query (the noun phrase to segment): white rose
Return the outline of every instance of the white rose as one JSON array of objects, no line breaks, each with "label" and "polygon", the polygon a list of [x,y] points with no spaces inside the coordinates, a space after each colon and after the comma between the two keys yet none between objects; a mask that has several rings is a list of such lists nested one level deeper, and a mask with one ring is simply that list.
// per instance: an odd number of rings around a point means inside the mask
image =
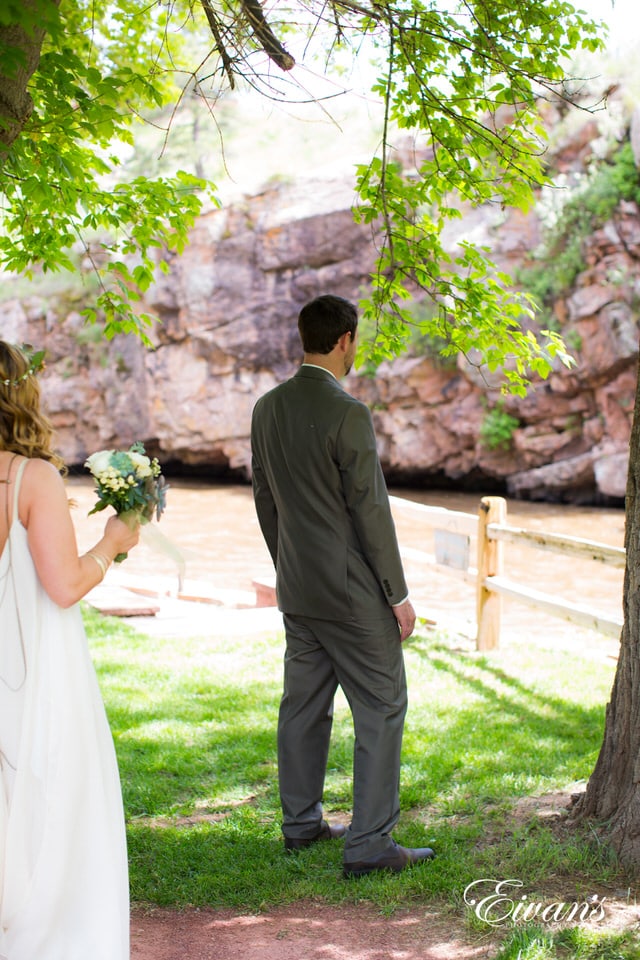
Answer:
[{"label": "white rose", "polygon": [[96,476],[108,469],[114,450],[102,450],[93,454],[86,460],[85,465],[95,477]]},{"label": "white rose", "polygon": [[151,462],[149,457],[136,452],[129,452],[128,455],[135,468],[137,476],[141,478],[147,477],[151,475]]}]

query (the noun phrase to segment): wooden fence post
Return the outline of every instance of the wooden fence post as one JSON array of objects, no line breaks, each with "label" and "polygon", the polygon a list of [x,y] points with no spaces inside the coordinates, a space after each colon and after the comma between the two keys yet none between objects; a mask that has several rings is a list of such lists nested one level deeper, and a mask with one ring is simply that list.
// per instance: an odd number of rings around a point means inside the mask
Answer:
[{"label": "wooden fence post", "polygon": [[477,600],[477,633],[476,646],[478,650],[487,650],[499,648],[502,607],[502,598],[498,593],[488,590],[484,585],[485,578],[501,574],[503,569],[503,545],[500,541],[488,539],[487,526],[491,523],[506,524],[506,500],[501,497],[483,497],[480,502],[478,521]]}]

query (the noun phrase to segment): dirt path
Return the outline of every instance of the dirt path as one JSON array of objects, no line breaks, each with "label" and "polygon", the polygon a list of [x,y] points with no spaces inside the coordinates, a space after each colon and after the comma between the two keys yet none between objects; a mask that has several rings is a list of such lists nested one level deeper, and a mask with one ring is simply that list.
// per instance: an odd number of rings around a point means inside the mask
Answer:
[{"label": "dirt path", "polygon": [[[465,926],[462,917],[426,905],[410,910],[401,910],[386,918],[371,904],[332,905],[301,900],[294,904],[255,914],[242,914],[231,910],[193,909],[179,910],[134,908],[131,921],[131,960],[478,960],[495,956],[504,937],[514,929],[509,924],[473,930]],[[600,933],[616,934],[640,930],[640,912],[634,892],[607,888],[600,893],[606,910],[594,921],[577,924]],[[558,924],[549,921],[549,929],[558,931]],[[545,900],[563,899],[556,893]]]},{"label": "dirt path", "polygon": [[132,949],[131,960],[473,960],[487,956],[487,943],[476,935],[474,944],[465,937],[460,924],[424,909],[398,912],[388,919],[368,905],[333,906],[299,901],[293,905],[254,915],[240,915],[228,910],[133,910],[131,926]]}]

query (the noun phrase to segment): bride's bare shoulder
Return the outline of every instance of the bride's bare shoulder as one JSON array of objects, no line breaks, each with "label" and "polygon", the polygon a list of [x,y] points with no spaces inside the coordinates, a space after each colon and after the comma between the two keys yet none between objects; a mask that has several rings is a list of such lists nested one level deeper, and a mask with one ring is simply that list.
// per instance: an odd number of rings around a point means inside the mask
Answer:
[{"label": "bride's bare shoulder", "polygon": [[64,482],[59,472],[53,464],[45,460],[37,458],[34,458],[29,460],[25,469],[24,478],[24,484],[27,489],[35,493],[47,491],[64,489]]}]

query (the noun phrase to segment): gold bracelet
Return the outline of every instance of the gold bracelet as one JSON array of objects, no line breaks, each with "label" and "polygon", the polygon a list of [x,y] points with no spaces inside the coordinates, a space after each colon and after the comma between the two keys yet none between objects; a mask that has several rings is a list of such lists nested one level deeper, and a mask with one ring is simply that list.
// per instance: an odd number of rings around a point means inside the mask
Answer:
[{"label": "gold bracelet", "polygon": [[96,562],[100,569],[102,574],[101,579],[102,581],[106,574],[110,561],[107,561],[105,557],[93,551],[88,551],[86,556],[90,557]]},{"label": "gold bracelet", "polygon": [[113,561],[105,554],[95,550],[89,552],[95,557],[99,557],[103,562],[106,566],[107,570]]}]

